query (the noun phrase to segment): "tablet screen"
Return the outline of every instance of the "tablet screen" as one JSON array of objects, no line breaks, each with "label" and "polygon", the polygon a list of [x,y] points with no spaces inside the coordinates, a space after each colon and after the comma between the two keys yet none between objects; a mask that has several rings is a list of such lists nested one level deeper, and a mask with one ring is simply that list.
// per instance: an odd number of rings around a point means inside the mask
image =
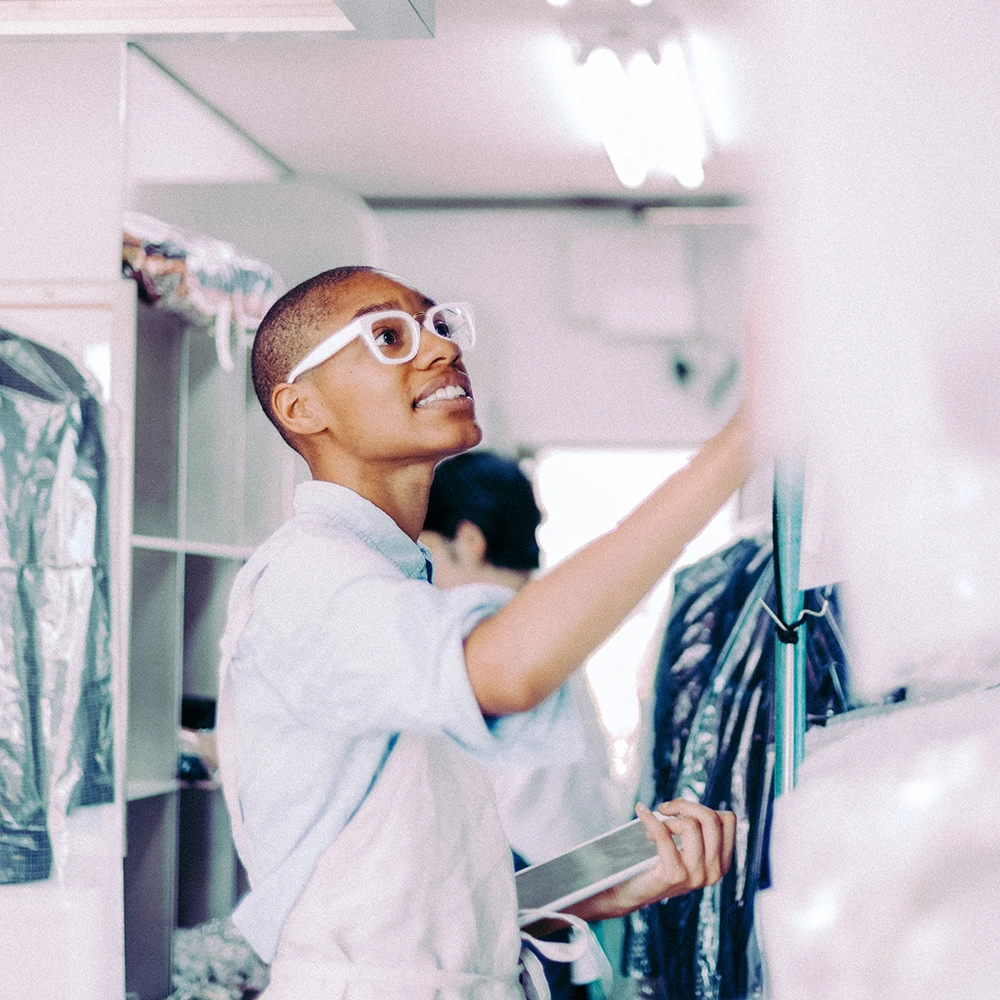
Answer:
[{"label": "tablet screen", "polygon": [[657,857],[656,844],[647,838],[646,830],[641,820],[636,819],[550,860],[522,869],[515,876],[519,909],[559,909],[596,894],[654,865]]}]

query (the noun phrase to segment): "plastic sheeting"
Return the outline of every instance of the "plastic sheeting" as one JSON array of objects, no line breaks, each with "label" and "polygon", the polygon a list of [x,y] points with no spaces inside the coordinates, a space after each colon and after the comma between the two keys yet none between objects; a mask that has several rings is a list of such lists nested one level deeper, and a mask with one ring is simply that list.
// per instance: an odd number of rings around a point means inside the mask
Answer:
[{"label": "plastic sheeting", "polygon": [[914,5],[904,0],[837,0],[836,4],[759,0],[744,23],[746,49],[734,62],[745,74],[743,92],[754,113],[746,139],[767,169],[757,172],[752,202],[762,207],[757,250],[771,293],[759,358],[761,416],[782,448],[801,435],[808,437],[809,464],[822,466],[831,502],[850,616],[854,690],[871,702],[898,687],[936,697],[957,683],[987,683],[979,657],[952,654],[1000,644],[1000,517],[1000,188],[1000,146],[995,139],[1000,122],[1000,6],[989,0]]},{"label": "plastic sheeting", "polygon": [[167,1000],[243,1000],[264,989],[268,981],[268,970],[229,918],[211,920],[194,928],[178,930],[174,934],[172,983],[174,990]]},{"label": "plastic sheeting", "polygon": [[98,393],[65,357],[0,329],[0,493],[4,501],[0,523],[0,884],[44,880],[65,858],[65,815],[76,807],[114,801],[114,766],[107,504],[107,470]]},{"label": "plastic sheeting", "polygon": [[[759,603],[761,599],[774,609],[774,580],[770,538],[743,540],[676,574],[674,598],[657,672],[653,764],[657,802],[681,797],[737,813],[737,838],[732,869],[718,885],[646,908],[627,920],[626,971],[641,982],[641,996],[678,1000],[713,1000],[762,996],[762,973],[754,929],[754,896],[767,879],[767,841],[772,797],[773,741],[774,625]],[[809,620],[807,644],[807,711],[812,722],[823,721],[847,707],[845,659],[836,622],[836,592],[831,588],[806,594],[806,606],[817,611],[829,600],[828,617]]]},{"label": "plastic sheeting", "polygon": [[130,212],[125,215],[122,262],[123,275],[137,281],[141,300],[183,313],[195,326],[214,333],[220,365],[225,370],[233,370],[234,365],[229,345],[234,329],[237,339],[255,330],[270,307],[283,291],[282,283],[275,271],[265,264],[242,256],[230,244],[178,228],[141,213]]},{"label": "plastic sheeting", "polygon": [[899,705],[889,714],[853,713],[809,735],[799,786],[776,804],[772,836],[772,887],[759,896],[759,919],[766,951],[770,1000],[963,1000],[996,996],[1000,979],[1000,893],[1000,766],[1000,689],[993,688],[921,705]]}]

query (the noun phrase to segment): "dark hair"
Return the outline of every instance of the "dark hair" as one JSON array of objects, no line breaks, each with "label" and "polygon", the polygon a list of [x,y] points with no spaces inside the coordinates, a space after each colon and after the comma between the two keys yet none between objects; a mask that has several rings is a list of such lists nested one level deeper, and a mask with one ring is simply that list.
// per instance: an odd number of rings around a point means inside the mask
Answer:
[{"label": "dark hair", "polygon": [[329,310],[331,294],[356,274],[373,270],[371,266],[351,265],[325,271],[299,284],[287,292],[273,304],[258,327],[251,350],[251,374],[255,391],[264,412],[289,444],[295,446],[272,410],[271,397],[274,387],[284,381],[291,370],[312,346],[314,332],[324,321]]},{"label": "dark hair", "polygon": [[495,566],[517,570],[531,570],[539,567],[539,550],[535,534],[541,518],[531,483],[515,461],[485,450],[476,450],[444,461],[437,466],[429,497],[429,503],[424,528],[450,539],[454,538],[459,524],[466,520],[478,526],[486,538],[486,561]]}]

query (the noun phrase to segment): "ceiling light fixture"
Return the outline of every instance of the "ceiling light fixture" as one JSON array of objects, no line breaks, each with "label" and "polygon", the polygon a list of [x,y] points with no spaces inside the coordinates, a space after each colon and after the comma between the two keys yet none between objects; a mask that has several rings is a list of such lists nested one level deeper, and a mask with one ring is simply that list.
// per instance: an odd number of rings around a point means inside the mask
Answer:
[{"label": "ceiling light fixture", "polygon": [[649,170],[648,134],[633,95],[634,83],[621,64],[617,55],[607,47],[599,47],[591,50],[579,72],[585,102],[592,110],[598,133],[617,176],[623,185],[631,188],[641,186]]},{"label": "ceiling light fixture", "polygon": [[[704,163],[710,151],[706,128],[709,123],[708,109],[700,88],[705,71],[705,52],[716,54],[699,35],[697,65],[691,40],[674,19],[652,6],[652,0],[632,0],[632,5],[617,3],[613,19],[575,11],[562,19],[564,32],[575,50],[575,73],[581,103],[587,110],[619,181],[628,188],[639,187],[652,173],[673,176],[684,188],[698,188],[704,181]],[[709,80],[714,117],[724,117],[724,90],[717,77]]]},{"label": "ceiling light fixture", "polygon": [[675,39],[660,46],[658,62],[645,49],[632,53],[624,67],[618,55],[607,46],[599,46],[591,50],[578,70],[583,99],[591,109],[602,144],[621,183],[630,188],[639,187],[651,172],[673,175],[685,188],[697,188],[704,180],[703,163],[708,153],[696,91],[687,70],[685,56],[679,41]]}]

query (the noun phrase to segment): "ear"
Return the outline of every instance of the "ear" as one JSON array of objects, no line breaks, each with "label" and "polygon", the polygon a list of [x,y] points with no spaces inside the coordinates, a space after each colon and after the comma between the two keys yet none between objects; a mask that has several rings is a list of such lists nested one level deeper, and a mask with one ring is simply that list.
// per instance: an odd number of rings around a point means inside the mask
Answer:
[{"label": "ear", "polygon": [[271,397],[272,408],[279,421],[291,434],[299,436],[308,436],[323,430],[327,424],[321,401],[317,399],[308,381],[294,383],[280,383],[273,389]]},{"label": "ear", "polygon": [[485,535],[479,527],[471,521],[463,520],[457,526],[455,536],[452,542],[458,561],[468,567],[476,567],[484,565],[486,561],[485,557],[487,546]]}]

